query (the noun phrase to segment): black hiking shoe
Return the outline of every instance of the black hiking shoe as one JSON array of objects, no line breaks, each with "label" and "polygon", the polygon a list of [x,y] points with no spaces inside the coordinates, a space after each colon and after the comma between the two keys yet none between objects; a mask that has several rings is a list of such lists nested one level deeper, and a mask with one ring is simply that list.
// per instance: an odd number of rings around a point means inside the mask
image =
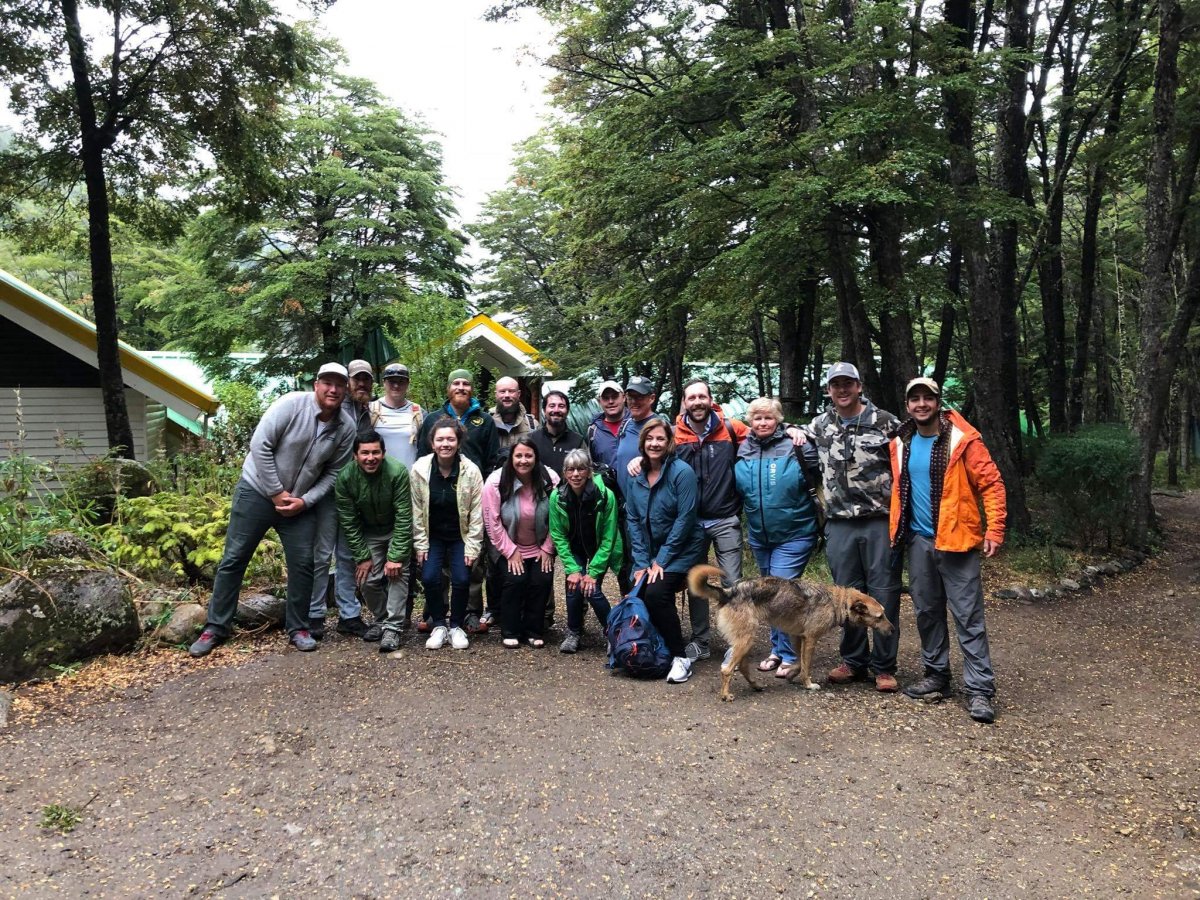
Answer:
[{"label": "black hiking shoe", "polygon": [[362,638],[367,631],[367,626],[360,616],[356,616],[351,618],[340,618],[336,627],[338,633]]},{"label": "black hiking shoe", "polygon": [[993,723],[995,719],[994,707],[990,697],[982,694],[972,694],[967,699],[967,710],[971,718],[980,723],[989,724]]},{"label": "black hiking shoe", "polygon": [[902,693],[912,699],[928,701],[936,701],[944,699],[949,695],[949,679],[945,676],[933,674],[926,674],[923,678],[903,689]]}]

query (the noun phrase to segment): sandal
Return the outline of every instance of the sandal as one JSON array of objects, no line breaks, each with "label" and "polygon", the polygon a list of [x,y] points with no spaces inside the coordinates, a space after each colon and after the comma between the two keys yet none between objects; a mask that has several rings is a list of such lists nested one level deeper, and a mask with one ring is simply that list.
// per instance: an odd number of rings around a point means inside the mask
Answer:
[{"label": "sandal", "polygon": [[760,662],[757,667],[760,672],[770,672],[779,668],[782,662],[781,658],[774,654],[772,654]]},{"label": "sandal", "polygon": [[775,677],[783,679],[788,677],[798,668],[798,663],[785,663],[780,665],[775,673]]},{"label": "sandal", "polygon": [[544,647],[546,642],[541,638],[529,638],[528,643],[530,647],[536,649],[540,649]]},{"label": "sandal", "polygon": [[503,646],[508,649],[515,649],[519,647],[519,640],[515,638],[505,638],[502,642]]}]

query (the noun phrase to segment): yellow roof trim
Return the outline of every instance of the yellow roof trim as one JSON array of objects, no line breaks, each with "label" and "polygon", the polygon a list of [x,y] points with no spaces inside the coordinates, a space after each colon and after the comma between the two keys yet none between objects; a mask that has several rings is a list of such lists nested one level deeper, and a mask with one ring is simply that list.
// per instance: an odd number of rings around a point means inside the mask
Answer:
[{"label": "yellow roof trim", "polygon": [[477,326],[482,326],[503,340],[509,343],[528,356],[534,361],[545,365],[551,369],[557,368],[553,361],[543,357],[539,351],[518,335],[506,327],[485,314],[477,314],[459,327],[457,334],[461,337]]},{"label": "yellow roof trim", "polygon": [[[0,299],[30,318],[94,353],[97,346],[95,325],[76,313],[7,272],[0,269]],[[208,414],[214,414],[220,405],[216,398],[180,380],[139,353],[136,349],[122,341],[119,345],[122,367],[149,384],[187,404]],[[83,360],[94,366],[93,360]],[[72,348],[64,347],[67,352],[72,352]]]}]

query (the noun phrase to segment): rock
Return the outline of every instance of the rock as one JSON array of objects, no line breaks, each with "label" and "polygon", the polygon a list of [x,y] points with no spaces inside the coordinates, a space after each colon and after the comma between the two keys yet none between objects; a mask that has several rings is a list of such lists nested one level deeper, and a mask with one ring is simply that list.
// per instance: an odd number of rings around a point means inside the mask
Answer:
[{"label": "rock", "polygon": [[239,600],[235,620],[238,624],[247,627],[259,627],[265,625],[277,625],[283,623],[286,600],[267,593],[259,593],[245,596]]},{"label": "rock", "polygon": [[1078,592],[1084,587],[1079,582],[1072,579],[1063,579],[1060,583],[1061,590],[1072,592]]},{"label": "rock", "polygon": [[93,558],[93,551],[86,539],[72,532],[63,530],[50,532],[37,547],[33,548],[31,555],[31,559],[80,559],[87,560]]},{"label": "rock", "polygon": [[1036,601],[1037,600],[1041,600],[1045,598],[1045,593],[1039,589],[1032,588],[1028,589],[1029,599]]},{"label": "rock", "polygon": [[175,590],[160,588],[155,588],[146,592],[135,600],[142,632],[153,632],[170,620],[176,607],[182,603],[192,603],[192,596],[185,590]]},{"label": "rock", "polygon": [[9,711],[12,705],[14,698],[12,694],[6,691],[0,690],[0,729],[7,726]]},{"label": "rock", "polygon": [[189,603],[177,605],[169,621],[158,629],[154,635],[161,644],[174,645],[191,641],[207,621],[207,609],[197,604]]},{"label": "rock", "polygon": [[140,634],[137,614],[127,586],[121,578],[109,570],[75,563],[47,561],[34,566],[26,577],[15,577],[0,586],[0,681],[13,681],[31,677],[52,664],[64,665],[105,652],[119,652],[132,648]]},{"label": "rock", "polygon": [[1094,579],[1101,574],[1100,569],[1093,565],[1088,565],[1083,570],[1084,575]]},{"label": "rock", "polygon": [[1018,599],[1021,595],[1021,588],[1004,588],[994,592],[994,596],[999,599]]},{"label": "rock", "polygon": [[1110,576],[1115,576],[1119,574],[1121,570],[1115,563],[1110,561],[1103,564],[1098,567],[1103,574]]},{"label": "rock", "polygon": [[70,481],[70,487],[80,504],[90,503],[95,520],[102,522],[111,522],[118,497],[135,497],[148,496],[159,491],[158,483],[145,464],[137,461],[111,457],[106,457],[79,467],[73,472]]}]

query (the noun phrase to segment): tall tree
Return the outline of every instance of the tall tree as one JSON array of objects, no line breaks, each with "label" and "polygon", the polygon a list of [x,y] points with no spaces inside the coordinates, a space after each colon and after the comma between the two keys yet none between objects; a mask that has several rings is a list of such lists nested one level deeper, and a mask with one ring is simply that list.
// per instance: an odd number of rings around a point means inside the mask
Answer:
[{"label": "tall tree", "polygon": [[[389,324],[388,305],[430,293],[464,298],[466,269],[459,259],[465,239],[449,224],[453,209],[441,172],[439,149],[401,111],[387,104],[373,84],[322,68],[304,79],[284,103],[281,118],[285,148],[273,162],[274,190],[257,205],[255,216],[247,221],[218,208],[200,217],[188,231],[186,249],[189,266],[167,284],[160,298],[172,332],[212,370],[220,373],[230,350],[253,346],[267,355],[258,368],[265,374],[286,374],[304,367],[306,361],[363,355],[371,333]],[[240,195],[237,183],[217,183],[213,192],[235,205]]]},{"label": "tall tree", "polygon": [[124,396],[109,216],[113,207],[153,197],[160,186],[179,186],[201,166],[201,150],[214,159],[238,167],[251,184],[263,146],[257,143],[266,133],[280,86],[291,80],[304,64],[305,45],[268,0],[121,0],[51,0],[0,0],[0,79],[10,86],[11,107],[24,121],[24,130],[0,160],[0,190],[9,200],[42,190],[69,192],[81,183],[86,188],[91,291],[97,334],[97,352],[109,445],[128,457],[133,453],[133,437]]}]

